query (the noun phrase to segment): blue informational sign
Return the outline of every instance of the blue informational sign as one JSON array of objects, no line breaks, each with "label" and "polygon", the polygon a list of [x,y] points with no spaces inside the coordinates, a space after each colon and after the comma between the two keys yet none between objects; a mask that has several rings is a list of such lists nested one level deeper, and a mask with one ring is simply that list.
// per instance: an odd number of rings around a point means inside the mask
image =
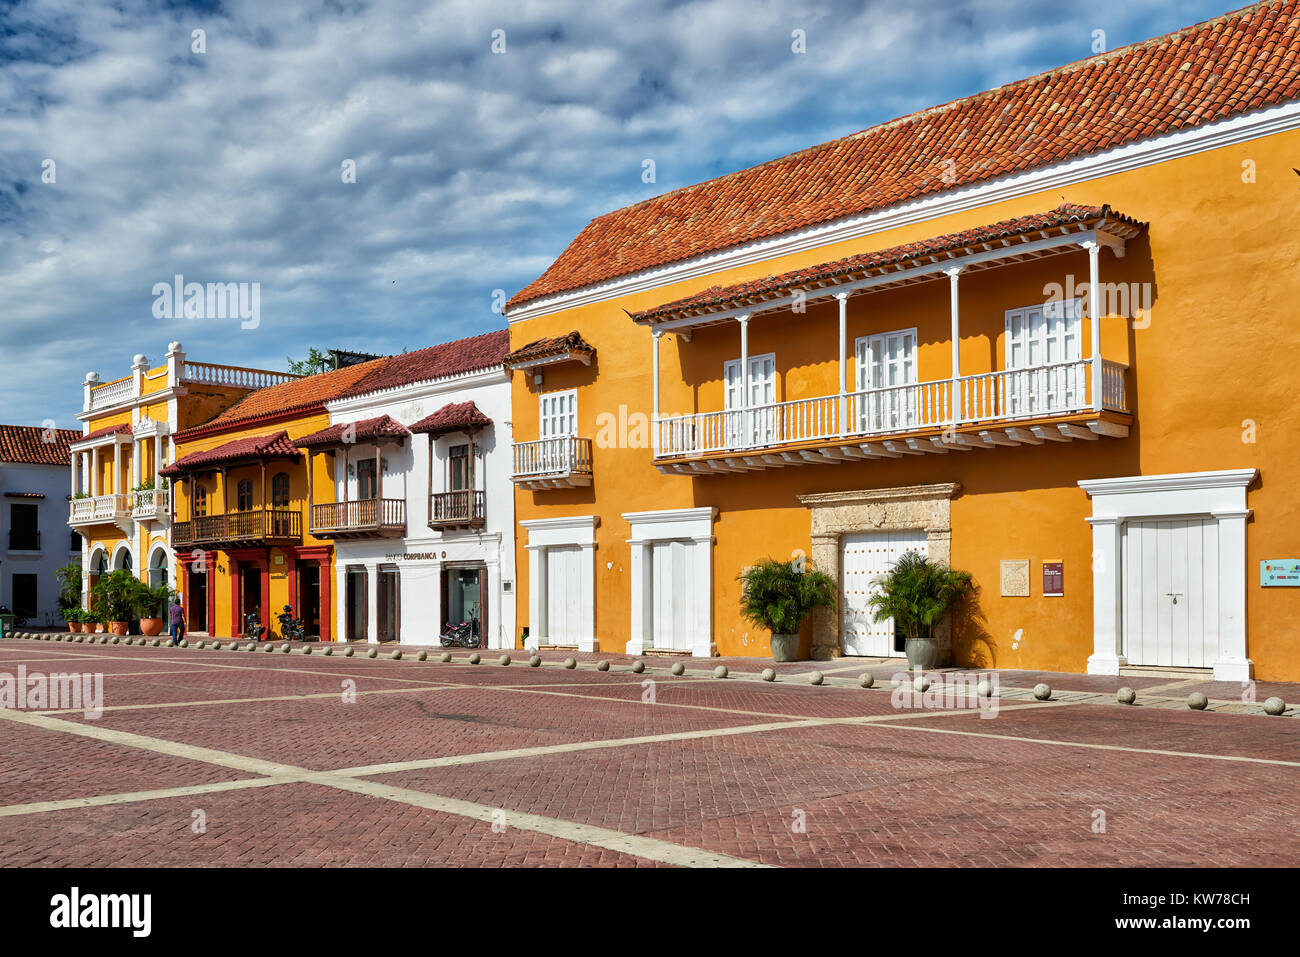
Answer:
[{"label": "blue informational sign", "polygon": [[1300,560],[1293,559],[1262,560],[1260,574],[1262,587],[1300,587]]}]

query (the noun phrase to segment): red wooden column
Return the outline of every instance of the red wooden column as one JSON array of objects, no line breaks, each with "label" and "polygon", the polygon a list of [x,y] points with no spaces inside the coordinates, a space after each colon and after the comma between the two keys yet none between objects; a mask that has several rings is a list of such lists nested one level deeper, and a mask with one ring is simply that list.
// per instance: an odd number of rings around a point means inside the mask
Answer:
[{"label": "red wooden column", "polygon": [[207,625],[210,634],[215,634],[217,630],[216,617],[216,566],[217,554],[214,550],[205,553],[205,574],[207,578],[206,592],[208,609],[207,614]]},{"label": "red wooden column", "polygon": [[319,587],[320,599],[321,641],[331,641],[335,640],[332,628],[332,567],[329,558],[320,559]]},{"label": "red wooden column", "polygon": [[[239,562],[231,557],[228,564],[229,569],[231,592],[231,611],[232,615],[231,630],[232,636],[243,637],[243,629],[241,593],[241,577],[239,573]],[[211,592],[216,590],[210,588]]]}]

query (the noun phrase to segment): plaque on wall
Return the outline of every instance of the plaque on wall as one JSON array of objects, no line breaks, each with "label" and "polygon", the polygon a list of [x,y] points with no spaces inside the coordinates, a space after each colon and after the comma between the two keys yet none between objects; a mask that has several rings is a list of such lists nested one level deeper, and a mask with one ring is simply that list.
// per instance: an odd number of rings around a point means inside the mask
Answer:
[{"label": "plaque on wall", "polygon": [[1063,586],[1063,561],[1044,561],[1042,566],[1043,580],[1042,595],[1046,597],[1062,597],[1064,593]]},{"label": "plaque on wall", "polygon": [[1029,560],[1002,560],[1000,564],[1000,575],[1001,595],[1005,597],[1026,597],[1030,595],[1029,567]]}]

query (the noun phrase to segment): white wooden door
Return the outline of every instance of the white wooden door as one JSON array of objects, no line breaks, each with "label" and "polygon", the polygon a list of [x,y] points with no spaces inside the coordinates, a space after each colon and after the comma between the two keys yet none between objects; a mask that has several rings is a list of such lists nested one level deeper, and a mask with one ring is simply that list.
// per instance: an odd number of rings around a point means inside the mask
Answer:
[{"label": "white wooden door", "polygon": [[1007,405],[1009,414],[1029,416],[1060,413],[1083,408],[1086,401],[1086,370],[1081,364],[1081,300],[1070,298],[1007,311],[1005,318],[1005,355],[1007,374]]},{"label": "white wooden door", "polygon": [[859,431],[869,433],[906,430],[917,426],[917,396],[914,387],[918,380],[916,355],[917,335],[915,330],[900,330],[860,338],[855,342],[857,390],[866,393],[857,403]]},{"label": "white wooden door", "polygon": [[911,530],[858,532],[843,535],[841,541],[841,569],[842,589],[840,598],[842,647],[844,655],[882,657],[901,654],[895,643],[893,618],[875,623],[867,602],[870,596],[880,591],[874,580],[886,572],[905,552],[912,551],[927,556],[927,539],[924,529]]},{"label": "white wooden door", "polygon": [[576,389],[561,392],[547,393],[540,395],[540,438],[544,440],[539,446],[540,471],[567,471],[570,467],[571,443],[567,439],[577,434],[576,423]]},{"label": "white wooden door", "polygon": [[1218,586],[1218,522],[1212,519],[1176,519],[1129,522],[1123,528],[1121,552],[1123,583],[1123,626],[1125,654],[1130,665],[1212,668],[1218,656],[1219,591]]},{"label": "white wooden door", "polygon": [[579,605],[581,592],[580,576],[581,548],[576,546],[559,546],[546,548],[546,633],[544,637],[552,644],[577,644],[582,626],[582,617]]},{"label": "white wooden door", "polygon": [[727,414],[727,442],[729,448],[739,448],[747,445],[767,445],[775,441],[775,412],[771,407],[775,402],[775,359],[773,353],[749,357],[749,394],[748,411],[741,411],[744,388],[740,359],[727,361],[724,365],[725,403]]},{"label": "white wooden door", "polygon": [[695,543],[688,540],[655,541],[651,546],[649,603],[651,643],[653,647],[664,649],[691,649],[693,644],[693,630],[697,617],[697,602],[702,591],[696,579]]}]

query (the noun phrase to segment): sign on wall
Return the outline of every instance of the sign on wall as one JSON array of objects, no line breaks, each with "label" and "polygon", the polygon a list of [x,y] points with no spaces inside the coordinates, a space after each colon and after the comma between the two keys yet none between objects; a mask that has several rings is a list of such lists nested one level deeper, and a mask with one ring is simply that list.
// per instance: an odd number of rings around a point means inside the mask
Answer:
[{"label": "sign on wall", "polygon": [[1062,561],[1044,561],[1042,567],[1043,580],[1042,595],[1046,597],[1062,597],[1064,593],[1063,584],[1064,577]]},{"label": "sign on wall", "polygon": [[1000,564],[1000,587],[1001,595],[1005,597],[1025,597],[1030,595],[1030,583],[1029,560],[1002,560]]},{"label": "sign on wall", "polygon": [[1260,578],[1261,587],[1300,587],[1300,560],[1294,559],[1275,559],[1261,561]]}]

